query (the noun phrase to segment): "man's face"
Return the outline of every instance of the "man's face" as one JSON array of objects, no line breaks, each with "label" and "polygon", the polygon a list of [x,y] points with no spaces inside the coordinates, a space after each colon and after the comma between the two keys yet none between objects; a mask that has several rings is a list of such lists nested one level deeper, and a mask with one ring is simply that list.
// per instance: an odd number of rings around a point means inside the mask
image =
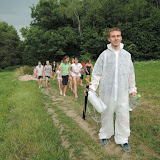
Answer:
[{"label": "man's face", "polygon": [[113,31],[111,32],[110,33],[110,37],[108,39],[109,43],[110,41],[113,47],[118,47],[120,44],[122,40],[121,32],[119,31]]}]

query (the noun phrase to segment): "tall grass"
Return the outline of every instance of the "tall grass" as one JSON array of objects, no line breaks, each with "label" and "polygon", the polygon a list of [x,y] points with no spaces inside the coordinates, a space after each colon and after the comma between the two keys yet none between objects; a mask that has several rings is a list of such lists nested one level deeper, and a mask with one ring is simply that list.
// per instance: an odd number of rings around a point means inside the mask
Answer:
[{"label": "tall grass", "polygon": [[15,76],[17,77],[22,76],[26,74],[32,75],[33,73],[33,67],[27,66],[22,66],[18,68],[17,68],[15,72]]}]

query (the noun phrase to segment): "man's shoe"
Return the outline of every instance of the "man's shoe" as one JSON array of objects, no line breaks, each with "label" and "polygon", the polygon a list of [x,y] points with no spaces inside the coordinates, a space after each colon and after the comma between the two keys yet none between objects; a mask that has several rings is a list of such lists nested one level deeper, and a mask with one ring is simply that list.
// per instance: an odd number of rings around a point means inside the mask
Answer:
[{"label": "man's shoe", "polygon": [[100,141],[102,146],[106,146],[108,143],[107,139],[100,139]]},{"label": "man's shoe", "polygon": [[130,145],[127,143],[123,144],[121,144],[122,147],[124,151],[129,152],[130,150]]}]

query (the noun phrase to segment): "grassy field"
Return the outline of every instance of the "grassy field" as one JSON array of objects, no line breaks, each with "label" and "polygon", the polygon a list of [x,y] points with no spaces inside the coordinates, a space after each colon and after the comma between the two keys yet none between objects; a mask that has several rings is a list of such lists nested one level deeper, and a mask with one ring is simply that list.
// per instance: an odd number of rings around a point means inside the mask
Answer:
[{"label": "grassy field", "polygon": [[44,106],[44,96],[41,91],[37,89],[37,82],[34,81],[24,82],[19,81],[14,75],[13,72],[1,72],[0,75],[0,149],[0,160],[33,159],[68,159],[68,151],[62,147],[60,138],[58,133],[58,129],[54,125]]},{"label": "grassy field", "polygon": [[81,159],[153,159],[160,159],[160,87],[159,83],[160,77],[159,71],[160,65],[160,61],[150,61],[146,62],[136,62],[134,63],[136,75],[136,80],[138,91],[142,96],[140,105],[136,109],[131,112],[131,135],[129,140],[132,150],[128,153],[122,151],[121,147],[115,144],[113,136],[106,147],[101,147],[97,134],[101,124],[97,125],[87,113],[86,121],[82,120],[82,114],[84,102],[84,91],[85,87],[78,86],[79,98],[74,100],[74,96],[68,88],[67,93],[67,97],[60,96],[59,93],[57,80],[51,82],[49,88],[38,89],[37,82],[35,81],[22,82],[18,80],[17,75],[13,72],[1,72],[0,75],[0,146],[1,149],[0,154],[0,159],[14,160],[15,159]]},{"label": "grassy field", "polygon": [[160,61],[149,61],[147,62],[139,62],[135,63],[136,79],[138,91],[142,96],[142,101],[138,108],[132,113],[131,114],[131,128],[133,132],[134,133],[141,137],[141,141],[145,142],[145,144],[151,146],[160,156],[160,75],[159,71],[160,65]]}]

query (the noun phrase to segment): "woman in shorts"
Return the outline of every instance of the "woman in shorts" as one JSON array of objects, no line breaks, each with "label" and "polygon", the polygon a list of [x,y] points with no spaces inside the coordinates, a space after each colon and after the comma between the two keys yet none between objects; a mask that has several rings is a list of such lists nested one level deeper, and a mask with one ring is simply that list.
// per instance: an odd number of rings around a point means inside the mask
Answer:
[{"label": "woman in shorts", "polygon": [[43,76],[43,72],[44,68],[40,61],[38,62],[38,66],[36,66],[36,75],[38,79],[38,82],[39,88],[42,88]]},{"label": "woman in shorts", "polygon": [[91,64],[91,60],[89,60],[91,59],[87,60],[86,67],[86,75],[88,80],[89,80],[91,72],[91,67],[93,71],[93,65]]},{"label": "woman in shorts", "polygon": [[[71,88],[71,90],[74,94],[74,91],[72,87],[72,83],[73,79],[72,75],[72,71],[70,69],[70,76],[69,80],[70,80],[69,84],[69,88]],[[72,58],[70,62],[71,66],[74,62],[74,58]]]},{"label": "woman in shorts", "polygon": [[46,64],[44,68],[44,73],[46,80],[46,88],[48,88],[48,84],[52,75],[52,67],[49,63],[49,61],[46,61]]},{"label": "woman in shorts", "polygon": [[78,98],[77,92],[77,88],[81,74],[79,73],[82,71],[82,67],[81,63],[78,63],[78,58],[75,58],[75,64],[74,62],[71,66],[71,71],[74,73],[72,73],[74,85],[75,98]]},{"label": "woman in shorts", "polygon": [[[66,96],[67,85],[68,83],[68,79],[70,75],[70,69],[69,56],[65,56],[63,60],[63,63],[60,64],[60,75],[62,83],[62,88],[60,92],[61,96],[63,94],[63,96]],[[64,94],[62,93],[64,92]]]},{"label": "woman in shorts", "polygon": [[52,66],[52,74],[54,75],[51,75],[55,77],[57,65],[55,61],[53,61]]},{"label": "woman in shorts", "polygon": [[60,67],[59,65],[59,70],[57,70],[55,76],[54,74],[54,78],[55,78],[57,74],[57,81],[58,81],[60,93],[61,91],[61,87],[62,83],[60,75]]}]

